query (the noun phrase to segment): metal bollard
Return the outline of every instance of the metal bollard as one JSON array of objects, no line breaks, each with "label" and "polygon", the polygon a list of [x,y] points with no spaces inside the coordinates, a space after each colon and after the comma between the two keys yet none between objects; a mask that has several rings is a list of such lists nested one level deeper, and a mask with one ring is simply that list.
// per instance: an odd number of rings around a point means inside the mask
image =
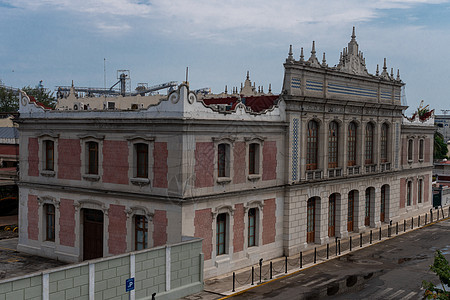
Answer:
[{"label": "metal bollard", "polygon": [[420,227],[420,214],[418,217],[418,227]]},{"label": "metal bollard", "polygon": [[370,244],[372,244],[372,230],[370,230]]},{"label": "metal bollard", "polygon": [[414,220],[412,216],[412,218],[411,229],[413,229],[414,225]]},{"label": "metal bollard", "polygon": [[254,266],[252,266],[252,270],[251,281],[252,279],[251,284],[252,285],[254,285]]},{"label": "metal bollard", "polygon": [[263,282],[262,281],[262,263],[263,259],[261,258],[259,261],[260,271],[259,278],[260,276],[259,280],[259,283]]},{"label": "metal bollard", "polygon": [[352,238],[350,235],[349,247],[350,253],[352,250]]},{"label": "metal bollard", "polygon": [[289,257],[285,256],[285,273],[287,273],[288,265],[288,258]]},{"label": "metal bollard", "polygon": [[404,221],[404,225],[403,223],[404,227],[404,233],[406,230],[406,218]]},{"label": "metal bollard", "polygon": [[303,265],[302,260],[302,250],[300,253],[300,267],[301,269]]},{"label": "metal bollard", "polygon": [[272,270],[273,266],[272,261],[270,261],[270,279],[272,279]]},{"label": "metal bollard", "polygon": [[153,293],[152,296],[152,300],[155,300],[156,293]]},{"label": "metal bollard", "polygon": [[433,221],[433,213],[431,208],[430,210],[430,223],[434,222]]},{"label": "metal bollard", "polygon": [[337,246],[338,246],[337,243],[338,239],[339,238],[335,237],[335,256],[339,255],[338,254],[338,251]]},{"label": "metal bollard", "polygon": [[398,222],[396,222],[396,233],[398,236]]},{"label": "metal bollard", "polygon": [[339,255],[341,255],[341,249],[340,244],[341,244],[339,239],[338,241]]},{"label": "metal bollard", "polygon": [[388,237],[391,237],[391,225],[388,225]]},{"label": "metal bollard", "polygon": [[327,242],[327,257],[325,258],[329,259],[329,245]]},{"label": "metal bollard", "polygon": [[314,255],[314,265],[316,263],[317,253],[317,249],[315,246]]},{"label": "metal bollard", "polygon": [[439,209],[437,209],[437,220],[439,220]]},{"label": "metal bollard", "polygon": [[427,214],[426,212],[425,219],[425,226],[427,223]]},{"label": "metal bollard", "polygon": [[235,292],[235,272],[233,272],[233,287],[232,292]]},{"label": "metal bollard", "polygon": [[360,247],[362,247],[362,233],[360,233]]},{"label": "metal bollard", "polygon": [[380,225],[379,232],[379,240],[383,239],[382,238],[382,229]]}]

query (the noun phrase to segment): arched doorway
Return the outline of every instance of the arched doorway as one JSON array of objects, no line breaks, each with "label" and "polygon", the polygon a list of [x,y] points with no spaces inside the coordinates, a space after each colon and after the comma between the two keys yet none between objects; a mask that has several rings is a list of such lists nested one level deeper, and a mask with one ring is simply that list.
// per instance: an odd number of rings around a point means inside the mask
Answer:
[{"label": "arched doorway", "polygon": [[313,197],[307,200],[307,243],[314,243],[315,237],[315,224],[316,204],[316,199],[317,198]]}]

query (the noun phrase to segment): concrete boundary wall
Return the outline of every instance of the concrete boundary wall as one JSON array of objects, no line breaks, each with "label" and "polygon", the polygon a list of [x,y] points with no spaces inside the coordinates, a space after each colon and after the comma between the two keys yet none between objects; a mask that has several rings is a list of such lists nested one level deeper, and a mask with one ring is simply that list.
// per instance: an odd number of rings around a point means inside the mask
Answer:
[{"label": "concrete boundary wall", "polygon": [[[156,293],[156,299],[175,299],[203,290],[203,266],[202,239],[189,238],[189,240],[176,244],[148,249],[115,256],[88,261],[82,263],[61,267],[27,275],[8,279],[0,281],[0,300],[41,299],[45,300],[56,299],[87,299],[91,300],[108,299],[151,299],[153,293]],[[135,277],[135,290],[128,295],[125,288],[126,279]]]}]

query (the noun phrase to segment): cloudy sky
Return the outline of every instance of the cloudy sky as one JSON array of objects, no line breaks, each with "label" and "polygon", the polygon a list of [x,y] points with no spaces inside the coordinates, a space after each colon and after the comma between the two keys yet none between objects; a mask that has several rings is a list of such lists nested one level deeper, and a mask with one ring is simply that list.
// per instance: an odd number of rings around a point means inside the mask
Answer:
[{"label": "cloudy sky", "polygon": [[400,69],[401,78],[406,84],[407,104],[415,109],[422,99],[440,114],[442,109],[450,109],[450,76],[446,69],[450,66],[450,1],[440,0],[328,0],[303,1],[299,0],[260,1],[170,0],[0,0],[0,78],[4,84],[16,87],[35,86],[42,79],[45,86],[53,89],[59,85],[69,85],[73,79],[76,86],[104,87],[104,58],[106,62],[107,88],[115,83],[117,69],[128,69],[131,73],[132,88],[142,81],[151,85],[173,80],[182,81],[185,76],[185,67],[189,67],[189,80],[192,88],[210,87],[215,94],[223,91],[224,87],[240,86],[248,69],[253,82],[266,88],[271,82],[273,92],[280,92],[283,75],[283,64],[291,43],[297,60],[300,53],[300,47],[304,47],[308,58],[312,41],[315,40],[317,53],[326,52],[328,65],[337,64],[340,52],[350,39],[352,26],[356,27],[357,40],[365,58],[369,73],[375,73],[376,67],[386,56],[388,68]]}]

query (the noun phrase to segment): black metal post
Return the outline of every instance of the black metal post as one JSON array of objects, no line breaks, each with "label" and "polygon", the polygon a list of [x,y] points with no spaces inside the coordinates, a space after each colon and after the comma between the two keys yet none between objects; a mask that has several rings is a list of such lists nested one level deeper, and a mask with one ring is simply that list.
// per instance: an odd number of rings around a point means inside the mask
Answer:
[{"label": "black metal post", "polygon": [[352,238],[350,235],[349,246],[350,251],[352,251]]},{"label": "black metal post", "polygon": [[391,225],[388,225],[388,237],[391,237]]},{"label": "black metal post", "polygon": [[379,232],[379,240],[383,239],[382,238],[382,229],[380,225]]},{"label": "black metal post", "polygon": [[418,227],[420,227],[420,214],[418,217]]},{"label": "black metal post", "polygon": [[327,243],[327,259],[329,259],[329,243]]},{"label": "black metal post", "polygon": [[272,279],[272,270],[273,266],[272,261],[270,261],[270,279]]},{"label": "black metal post", "polygon": [[439,209],[437,209],[437,220],[439,220]]},{"label": "black metal post", "polygon": [[370,244],[372,244],[372,230],[370,230]]},{"label": "black metal post", "polygon": [[430,210],[430,223],[434,222],[433,221],[433,213],[431,208]]},{"label": "black metal post", "polygon": [[415,228],[414,227],[414,220],[412,216],[412,218],[411,221],[412,219],[411,229]]},{"label": "black metal post", "polygon": [[340,254],[341,256],[341,249],[340,244],[341,246],[340,240],[338,240],[339,256]]},{"label": "black metal post", "polygon": [[404,233],[406,230],[406,219],[404,219],[404,225],[403,223],[404,227]]},{"label": "black metal post", "polygon": [[288,258],[289,257],[285,256],[285,273],[287,273],[288,265]]},{"label": "black metal post", "polygon": [[362,239],[362,233],[360,233],[360,247],[362,247],[362,241],[363,237]]},{"label": "black metal post", "polygon": [[425,219],[425,226],[427,223],[427,214],[426,212]]},{"label": "black metal post", "polygon": [[302,260],[302,250],[300,253],[300,267],[301,269],[303,265]]},{"label": "black metal post", "polygon": [[232,292],[235,292],[235,272],[233,272],[233,287]]},{"label": "black metal post", "polygon": [[153,293],[152,296],[152,300],[155,300],[156,293]]},{"label": "black metal post", "polygon": [[398,222],[396,222],[396,233],[398,236]]},{"label": "black metal post", "polygon": [[314,253],[314,265],[316,263],[317,255],[317,249],[315,246]]},{"label": "black metal post", "polygon": [[338,254],[338,252],[337,245],[338,247],[337,242],[338,240],[336,236],[335,241],[335,256],[339,255]]},{"label": "black metal post", "polygon": [[252,273],[251,277],[252,281],[251,280],[251,285],[254,285],[254,266],[252,266]]},{"label": "black metal post", "polygon": [[262,281],[262,263],[263,259],[261,258],[259,261],[260,270],[259,279],[259,283],[263,282]]}]

